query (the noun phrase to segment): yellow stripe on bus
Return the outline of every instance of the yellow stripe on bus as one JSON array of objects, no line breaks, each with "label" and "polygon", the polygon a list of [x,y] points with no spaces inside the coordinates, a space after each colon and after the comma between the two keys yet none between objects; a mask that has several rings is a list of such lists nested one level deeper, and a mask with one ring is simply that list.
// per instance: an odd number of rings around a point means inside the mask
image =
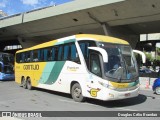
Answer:
[{"label": "yellow stripe on bus", "polygon": [[19,50],[17,53],[23,52],[31,50],[36,49],[44,48],[44,46],[48,46],[47,47],[55,45],[58,41],[59,40],[55,40],[48,42],[34,46],[23,50]]},{"label": "yellow stripe on bus", "polygon": [[116,88],[127,88],[129,85],[129,83],[122,83],[110,82],[111,85]]}]

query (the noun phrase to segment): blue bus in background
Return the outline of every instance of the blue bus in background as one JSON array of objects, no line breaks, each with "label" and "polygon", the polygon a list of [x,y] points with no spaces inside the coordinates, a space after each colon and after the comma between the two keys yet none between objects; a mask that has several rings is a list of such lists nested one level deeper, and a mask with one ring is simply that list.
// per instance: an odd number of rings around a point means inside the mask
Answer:
[{"label": "blue bus in background", "polygon": [[7,80],[14,80],[15,76],[14,75],[14,56],[12,54],[0,52],[0,81]]}]

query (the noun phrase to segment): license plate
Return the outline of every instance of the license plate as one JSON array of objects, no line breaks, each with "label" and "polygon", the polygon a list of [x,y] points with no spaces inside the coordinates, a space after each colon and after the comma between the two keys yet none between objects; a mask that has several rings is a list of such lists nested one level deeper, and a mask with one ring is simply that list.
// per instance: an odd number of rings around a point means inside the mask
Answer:
[{"label": "license plate", "polygon": [[125,96],[126,97],[130,96],[130,93],[126,93]]}]

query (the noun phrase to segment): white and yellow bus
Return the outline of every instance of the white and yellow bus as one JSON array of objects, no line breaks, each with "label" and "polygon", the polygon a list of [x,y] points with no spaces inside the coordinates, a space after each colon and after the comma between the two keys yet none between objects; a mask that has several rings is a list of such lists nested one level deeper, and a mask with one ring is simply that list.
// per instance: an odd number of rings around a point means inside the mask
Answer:
[{"label": "white and yellow bus", "polygon": [[[35,87],[56,91],[70,94],[74,100],[79,102],[84,101],[85,97],[92,98],[106,101],[109,100],[113,100],[124,99],[133,97],[138,96],[139,84],[139,79],[137,65],[136,60],[134,56],[133,51],[128,42],[123,40],[111,37],[98,35],[84,34],[79,34],[55,40],[48,42],[29,48],[17,51],[16,53],[15,68],[15,81],[19,84],[25,88],[31,89]],[[134,50],[142,55],[143,61],[145,60],[145,56],[139,51]]]}]

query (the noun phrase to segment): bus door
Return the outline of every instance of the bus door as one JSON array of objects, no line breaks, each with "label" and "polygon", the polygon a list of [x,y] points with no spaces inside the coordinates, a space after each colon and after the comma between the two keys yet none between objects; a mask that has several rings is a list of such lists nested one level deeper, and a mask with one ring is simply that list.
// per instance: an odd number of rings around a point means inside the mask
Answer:
[{"label": "bus door", "polygon": [[97,95],[101,88],[97,86],[98,84],[98,80],[102,79],[102,75],[101,62],[100,63],[101,58],[100,53],[92,50],[89,50],[89,71],[90,71],[88,80],[87,81],[87,85],[88,83],[87,87],[88,87],[87,89],[90,94],[91,97],[97,97]]}]

